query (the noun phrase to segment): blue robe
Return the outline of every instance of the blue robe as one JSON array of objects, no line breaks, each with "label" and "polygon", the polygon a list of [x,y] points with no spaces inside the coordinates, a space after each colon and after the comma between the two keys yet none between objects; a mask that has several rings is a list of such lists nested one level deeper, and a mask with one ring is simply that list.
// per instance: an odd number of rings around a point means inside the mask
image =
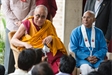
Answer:
[{"label": "blue robe", "polygon": [[[95,48],[93,50],[92,55],[97,57],[99,60],[96,62],[98,63],[92,64],[85,59],[90,56],[90,51],[89,50],[85,45],[82,34],[81,30],[81,26],[80,26],[76,28],[72,31],[70,38],[70,49],[73,50],[71,51],[75,53],[76,59],[76,66],[79,67],[83,64],[89,64],[91,67],[96,68],[97,68],[104,59],[106,55],[107,51],[107,46],[103,33],[100,29],[95,27]],[[90,44],[91,36],[91,32],[92,28],[86,28],[86,30],[89,42]],[[92,49],[91,46],[90,49]]]}]

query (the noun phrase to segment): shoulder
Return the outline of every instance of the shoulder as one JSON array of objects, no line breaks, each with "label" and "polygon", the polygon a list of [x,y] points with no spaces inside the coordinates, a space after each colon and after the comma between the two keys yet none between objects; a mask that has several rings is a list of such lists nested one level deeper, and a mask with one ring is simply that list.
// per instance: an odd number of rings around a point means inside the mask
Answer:
[{"label": "shoulder", "polygon": [[97,33],[103,34],[103,31],[99,28],[95,27],[95,30],[97,34],[99,34]]},{"label": "shoulder", "polygon": [[29,20],[25,20],[22,22],[25,27],[28,28],[29,28],[30,22]]},{"label": "shoulder", "polygon": [[81,25],[77,27],[72,30],[72,33],[76,32],[80,32],[81,30]]},{"label": "shoulder", "polygon": [[54,26],[50,20],[47,20],[46,19],[45,24],[50,26]]},{"label": "shoulder", "polygon": [[77,26],[79,27],[74,28],[71,33],[71,37],[79,37],[81,34],[81,26]]},{"label": "shoulder", "polygon": [[53,23],[49,20],[47,18],[45,22],[51,24],[49,23]]}]

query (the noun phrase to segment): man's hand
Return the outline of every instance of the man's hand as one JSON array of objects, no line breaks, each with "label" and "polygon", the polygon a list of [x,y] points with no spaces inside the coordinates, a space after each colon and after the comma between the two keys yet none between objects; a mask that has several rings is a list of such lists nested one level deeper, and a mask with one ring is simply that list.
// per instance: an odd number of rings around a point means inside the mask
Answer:
[{"label": "man's hand", "polygon": [[25,42],[24,41],[24,45],[26,49],[30,48],[34,48],[33,47],[32,45]]},{"label": "man's hand", "polygon": [[16,25],[19,26],[22,24],[22,21],[19,21],[15,22]]},{"label": "man's hand", "polygon": [[47,45],[51,43],[52,39],[52,36],[50,36],[46,37],[43,41],[43,44],[47,44]]},{"label": "man's hand", "polygon": [[87,58],[88,61],[93,64],[97,62],[98,61],[97,57],[93,56],[91,56]]}]

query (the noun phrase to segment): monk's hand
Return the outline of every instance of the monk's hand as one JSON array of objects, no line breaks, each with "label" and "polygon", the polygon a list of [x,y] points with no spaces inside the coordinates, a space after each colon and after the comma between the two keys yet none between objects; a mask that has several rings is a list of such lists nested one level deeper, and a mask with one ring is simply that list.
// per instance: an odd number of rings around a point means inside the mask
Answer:
[{"label": "monk's hand", "polygon": [[24,45],[26,49],[30,48],[34,48],[33,47],[32,45],[25,42]]},{"label": "monk's hand", "polygon": [[51,43],[52,39],[52,36],[48,36],[43,40],[43,44],[47,44],[47,45]]}]

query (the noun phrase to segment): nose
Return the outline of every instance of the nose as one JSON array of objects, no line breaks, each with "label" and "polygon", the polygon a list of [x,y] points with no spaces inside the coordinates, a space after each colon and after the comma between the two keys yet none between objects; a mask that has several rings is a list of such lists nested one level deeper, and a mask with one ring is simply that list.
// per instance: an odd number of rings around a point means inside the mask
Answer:
[{"label": "nose", "polygon": [[42,20],[42,17],[39,17],[38,20]]}]

